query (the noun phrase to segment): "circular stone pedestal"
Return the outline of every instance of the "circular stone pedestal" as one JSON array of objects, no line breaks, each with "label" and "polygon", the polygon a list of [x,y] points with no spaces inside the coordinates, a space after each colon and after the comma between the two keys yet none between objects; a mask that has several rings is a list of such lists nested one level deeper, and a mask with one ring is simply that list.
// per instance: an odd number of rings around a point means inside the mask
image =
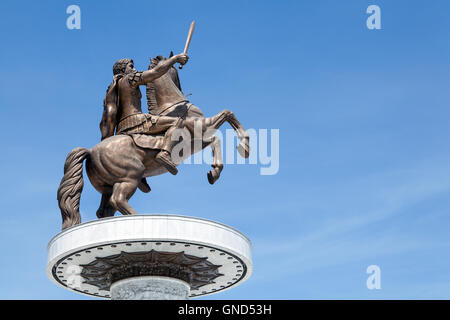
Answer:
[{"label": "circular stone pedestal", "polygon": [[65,230],[54,237],[48,246],[47,274],[52,281],[65,288],[79,293],[98,297],[118,299],[183,299],[212,294],[235,287],[248,279],[252,271],[251,252],[251,243],[241,232],[222,224],[204,219],[172,215],[137,215],[106,218],[81,224]]}]

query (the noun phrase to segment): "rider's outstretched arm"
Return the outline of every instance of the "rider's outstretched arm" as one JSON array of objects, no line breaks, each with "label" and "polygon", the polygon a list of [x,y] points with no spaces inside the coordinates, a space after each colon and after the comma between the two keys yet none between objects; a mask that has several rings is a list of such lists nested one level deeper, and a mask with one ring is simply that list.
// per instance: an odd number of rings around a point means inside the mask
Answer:
[{"label": "rider's outstretched arm", "polygon": [[170,68],[174,64],[178,62],[179,63],[183,65],[187,62],[189,58],[186,54],[182,53],[171,57],[171,58],[162,61],[157,64],[155,68],[148,70],[142,72],[142,83],[139,83],[140,85],[144,85],[160,77],[166,73]]}]

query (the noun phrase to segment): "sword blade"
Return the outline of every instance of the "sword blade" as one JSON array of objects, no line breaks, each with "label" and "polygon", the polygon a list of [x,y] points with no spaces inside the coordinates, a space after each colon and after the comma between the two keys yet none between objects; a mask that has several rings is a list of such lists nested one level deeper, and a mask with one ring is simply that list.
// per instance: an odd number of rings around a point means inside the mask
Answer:
[{"label": "sword blade", "polygon": [[191,23],[188,35],[185,46],[184,51],[184,52],[186,55],[190,44],[190,43],[195,27],[195,21],[191,21],[193,22]]}]

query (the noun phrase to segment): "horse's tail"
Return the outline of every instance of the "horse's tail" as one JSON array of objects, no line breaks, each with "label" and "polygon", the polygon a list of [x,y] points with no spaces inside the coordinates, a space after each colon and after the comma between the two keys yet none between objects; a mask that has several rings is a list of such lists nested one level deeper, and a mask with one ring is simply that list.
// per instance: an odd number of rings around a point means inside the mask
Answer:
[{"label": "horse's tail", "polygon": [[81,223],[81,218],[79,210],[80,199],[84,183],[83,180],[83,162],[90,154],[88,149],[79,147],[72,150],[67,156],[64,167],[64,174],[57,192],[57,198],[62,217],[62,228],[63,230],[67,228]]}]

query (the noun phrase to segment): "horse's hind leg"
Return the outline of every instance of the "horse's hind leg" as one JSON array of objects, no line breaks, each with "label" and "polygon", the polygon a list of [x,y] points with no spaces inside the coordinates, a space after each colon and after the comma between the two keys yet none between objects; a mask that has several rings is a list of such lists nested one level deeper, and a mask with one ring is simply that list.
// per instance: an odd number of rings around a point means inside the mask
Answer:
[{"label": "horse's hind leg", "polygon": [[128,201],[135,192],[138,186],[138,181],[127,181],[125,182],[118,182],[114,184],[113,191],[110,202],[113,207],[119,211],[124,215],[132,215],[137,213],[128,203]]},{"label": "horse's hind leg", "polygon": [[210,184],[214,184],[219,178],[221,172],[223,168],[223,162],[221,150],[221,142],[219,138],[215,136],[212,137],[212,142],[210,145],[212,150],[213,156],[213,162],[211,165],[213,169],[208,172],[207,175],[208,180]]},{"label": "horse's hind leg", "polygon": [[101,202],[96,214],[98,218],[101,218],[113,216],[116,211],[116,209],[112,206],[110,202],[111,194],[107,193],[103,194],[102,195]]}]

